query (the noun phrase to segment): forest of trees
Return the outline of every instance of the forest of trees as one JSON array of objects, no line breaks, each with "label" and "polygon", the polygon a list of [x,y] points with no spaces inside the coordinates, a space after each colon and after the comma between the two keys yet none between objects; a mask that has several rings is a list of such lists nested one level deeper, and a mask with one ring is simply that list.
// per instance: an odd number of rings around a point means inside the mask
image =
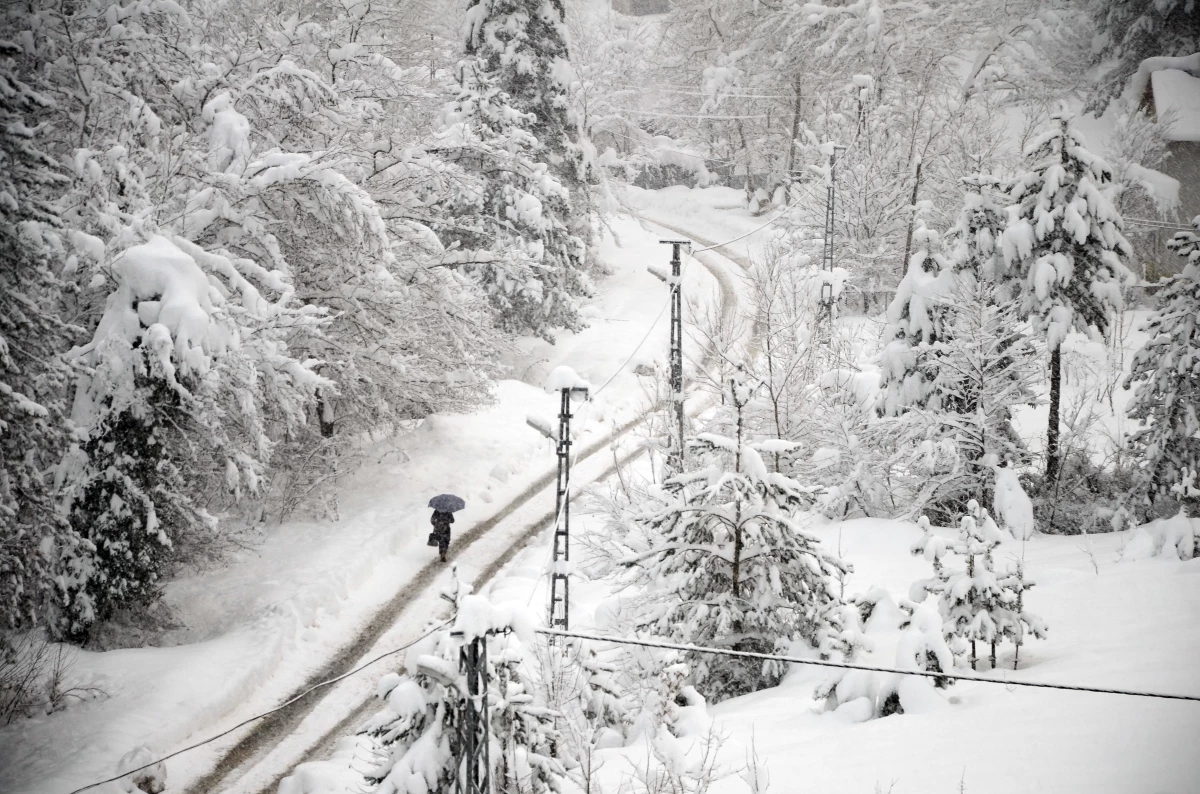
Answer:
[{"label": "forest of trees", "polygon": [[[762,652],[803,641],[827,656],[853,653],[855,610],[837,590],[847,564],[803,529],[796,512],[918,518],[961,529],[953,548],[931,551],[937,607],[905,606],[920,660],[985,657],[974,646],[1041,636],[1045,625],[1022,609],[1023,571],[991,568],[997,516],[1010,533],[1106,531],[1196,506],[1200,451],[1200,220],[1162,253],[1126,217],[1130,208],[1171,218],[1170,200],[1138,177],[1165,157],[1160,132],[1120,90],[1146,56],[1192,54],[1200,45],[1200,15],[1184,0],[755,3],[679,0],[649,23],[565,0],[335,0],[219,3],[208,0],[21,0],[0,11],[0,648],[32,632],[83,645],[109,620],[139,620],[180,572],[221,562],[247,527],[306,513],[338,520],[336,486],[369,442],[437,412],[464,412],[485,404],[514,340],[583,328],[581,306],[602,274],[593,249],[626,184],[732,184],[754,211],[778,214],[780,235],[749,275],[762,353],[709,379],[723,408],[689,438],[686,470],[662,471],[613,500],[609,574],[659,595],[634,620],[639,631]],[[1074,331],[1109,340],[1122,328],[1147,256],[1177,261],[1149,316],[1150,339],[1123,385],[1118,343],[1116,373],[1093,373],[1098,388],[1135,390],[1129,415],[1143,424],[1118,450],[1097,454],[1078,406],[1063,406],[1064,340]],[[422,711],[445,686],[433,668],[385,693],[403,706],[371,728],[401,744],[437,734],[447,716]],[[688,658],[688,687],[717,700],[777,683],[782,669]],[[518,726],[541,790],[556,790],[555,736],[537,709],[519,704],[497,718]],[[881,340],[834,323],[829,294],[846,306],[870,295],[886,297]],[[836,274],[818,269],[831,145],[837,149]],[[580,711],[611,725],[628,718],[605,694],[603,665],[594,667]],[[1013,428],[1014,406],[1049,403],[1045,442],[1033,449]],[[1084,140],[1067,108],[1121,115],[1110,142]],[[663,668],[646,677],[664,714],[686,699],[681,677]],[[533,688],[510,658],[495,663],[514,689]],[[965,568],[942,569],[945,554],[959,554]]]}]

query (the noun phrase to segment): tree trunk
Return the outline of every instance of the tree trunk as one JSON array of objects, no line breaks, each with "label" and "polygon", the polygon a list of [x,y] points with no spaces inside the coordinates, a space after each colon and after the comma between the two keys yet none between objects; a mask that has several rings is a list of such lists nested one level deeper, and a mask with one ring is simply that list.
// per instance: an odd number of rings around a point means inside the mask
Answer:
[{"label": "tree trunk", "polygon": [[1046,453],[1047,455],[1045,477],[1044,492],[1048,493],[1057,481],[1060,467],[1059,452],[1059,436],[1061,385],[1061,366],[1060,347],[1056,347],[1051,351],[1050,364],[1050,387]]},{"label": "tree trunk", "polygon": [[922,163],[919,159],[916,164],[913,188],[910,204],[910,216],[908,224],[905,248],[900,270],[900,277],[903,278],[908,268],[908,262],[911,250],[914,223],[916,213],[915,206],[917,202],[918,192],[921,179]]},{"label": "tree trunk", "polygon": [[788,151],[786,161],[786,171],[785,184],[788,185],[785,203],[790,203],[790,186],[794,178],[794,158],[797,138],[799,130],[801,103],[801,78],[798,72],[794,79],[793,87],[795,96],[792,119],[791,134],[788,145]]},{"label": "tree trunk", "polygon": [[328,439],[334,435],[335,427],[332,404],[319,388],[316,392],[316,412],[320,430],[321,436]]}]

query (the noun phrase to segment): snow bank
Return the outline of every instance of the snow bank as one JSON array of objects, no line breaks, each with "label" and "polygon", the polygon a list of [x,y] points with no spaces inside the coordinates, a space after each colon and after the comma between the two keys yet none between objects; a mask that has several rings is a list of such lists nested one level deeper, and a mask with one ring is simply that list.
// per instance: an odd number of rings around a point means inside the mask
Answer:
[{"label": "snow bank", "polygon": [[361,740],[357,737],[344,737],[338,741],[333,756],[327,761],[318,761],[301,764],[288,776],[281,780],[278,789],[278,794],[344,794],[344,792],[359,790],[363,783],[363,775],[354,768],[353,763],[358,752],[358,747]]},{"label": "snow bank", "polygon": [[1177,515],[1169,518],[1156,520],[1134,529],[1125,545],[1120,550],[1121,560],[1128,561],[1157,557],[1192,560],[1200,550],[1200,518],[1189,518],[1182,509]]},{"label": "snow bank", "polygon": [[994,505],[1006,528],[1015,538],[1023,540],[1032,537],[1036,529],[1032,502],[1021,486],[1016,471],[1011,468],[995,466],[994,470],[996,474]]}]

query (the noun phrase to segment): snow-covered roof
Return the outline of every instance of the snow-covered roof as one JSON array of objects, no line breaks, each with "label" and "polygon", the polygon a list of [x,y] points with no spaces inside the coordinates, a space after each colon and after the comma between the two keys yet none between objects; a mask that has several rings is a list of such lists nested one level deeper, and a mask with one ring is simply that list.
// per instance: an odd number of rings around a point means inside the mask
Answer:
[{"label": "snow-covered roof", "polygon": [[1157,72],[1165,70],[1179,70],[1195,75],[1200,75],[1200,52],[1186,56],[1157,56],[1144,59],[1139,65],[1138,69],[1131,77],[1127,83],[1123,92],[1123,97],[1132,102],[1135,106],[1140,103],[1150,85],[1151,75]]},{"label": "snow-covered roof", "polygon": [[1183,71],[1175,69],[1165,69],[1153,72],[1150,76],[1151,88],[1153,93],[1156,115],[1161,119],[1169,114],[1174,117],[1174,122],[1167,130],[1165,136],[1168,140],[1181,141],[1200,141],[1200,78]]}]

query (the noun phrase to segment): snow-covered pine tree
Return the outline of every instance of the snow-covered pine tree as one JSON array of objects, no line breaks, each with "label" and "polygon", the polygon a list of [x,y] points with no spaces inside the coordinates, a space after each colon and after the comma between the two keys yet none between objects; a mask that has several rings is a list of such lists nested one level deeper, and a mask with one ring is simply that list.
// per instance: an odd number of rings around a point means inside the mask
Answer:
[{"label": "snow-covered pine tree", "polygon": [[943,568],[941,572],[942,583],[939,594],[939,608],[945,622],[945,632],[971,644],[969,658],[972,669],[977,668],[977,642],[992,643],[998,635],[999,623],[1004,606],[1003,596],[995,570],[992,552],[1002,539],[1002,535],[985,511],[973,500],[959,522],[959,535],[949,549],[964,558],[965,564],[962,569]]},{"label": "snow-covered pine tree", "polygon": [[[999,610],[999,623],[996,639],[1007,639],[1015,645],[1013,665],[1014,670],[1018,667],[1020,650],[1027,638],[1044,639],[1048,631],[1046,624],[1040,617],[1027,610],[1024,595],[1035,584],[1025,577],[1023,560],[1018,559],[999,580],[1003,608]],[[994,669],[996,665],[996,640],[992,641],[991,662]]]},{"label": "snow-covered pine tree", "polygon": [[482,181],[482,188],[454,195],[448,200],[449,222],[433,224],[445,242],[462,250],[460,267],[480,284],[496,312],[499,325],[509,331],[547,336],[550,328],[582,328],[576,299],[591,289],[583,269],[584,243],[569,229],[571,207],[568,189],[551,173],[548,165],[535,159],[543,153],[538,140],[530,131],[535,118],[514,108],[508,95],[496,85],[496,77],[485,70],[482,59],[474,58],[459,63],[459,96],[444,112],[445,132],[459,152],[446,155]]},{"label": "snow-covered pine tree", "polygon": [[462,646],[479,637],[487,643],[487,701],[492,783],[497,794],[541,794],[561,791],[566,775],[554,749],[560,738],[554,724],[554,713],[538,701],[529,649],[534,639],[530,621],[508,609],[495,607],[482,596],[469,595],[469,587],[454,584],[458,610],[453,625],[437,632],[409,651],[406,673],[385,675],[376,690],[386,705],[359,730],[378,741],[381,760],[365,773],[369,781],[376,783],[375,794],[421,794],[451,790],[458,775],[459,730],[466,686],[459,663]]},{"label": "snow-covered pine tree", "polygon": [[[741,369],[729,381],[725,400],[733,436],[704,433],[689,439],[689,470],[666,481],[651,504],[633,519],[652,538],[649,548],[630,553],[625,562],[638,581],[659,594],[638,621],[642,628],[673,640],[746,651],[777,652],[797,638],[818,646],[830,606],[839,601],[833,578],[847,567],[804,528],[795,514],[810,504],[810,494],[791,478],[768,470],[761,455],[789,445],[778,440],[750,441],[744,421],[754,389]],[[693,653],[688,658],[696,688],[713,702],[776,684],[784,672],[780,665]]]},{"label": "snow-covered pine tree", "polygon": [[1025,149],[1026,170],[1013,181],[1008,194],[1010,219],[1002,238],[1002,251],[1011,271],[1009,279],[1021,316],[1030,318],[1036,330],[1044,335],[1050,352],[1050,385],[1045,478],[1048,485],[1057,481],[1060,464],[1059,447],[1061,386],[1061,344],[1070,330],[1077,329],[1107,333],[1111,312],[1122,304],[1121,283],[1130,274],[1121,260],[1132,252],[1122,233],[1124,222],[1111,201],[1112,173],[1107,163],[1087,149],[1080,133],[1070,124],[1070,116],[1062,113],[1054,115],[1048,128],[1030,142]]},{"label": "snow-covered pine tree", "polygon": [[954,439],[955,460],[935,462],[920,474],[924,484],[913,492],[918,502],[911,507],[959,513],[968,498],[985,499],[988,454],[1015,460],[1020,446],[1009,422],[1009,405],[1032,402],[1031,384],[1034,374],[1030,345],[1019,330],[1014,305],[1004,301],[994,286],[1004,267],[998,243],[1004,227],[1001,211],[994,198],[998,180],[978,173],[963,180],[966,189],[963,205],[955,225],[945,240],[949,255],[938,254],[937,234],[925,228],[919,217],[914,237],[918,249],[889,309],[885,338],[890,338],[881,357],[882,372],[880,412],[894,420],[885,421],[900,449],[926,447],[941,440]]},{"label": "snow-covered pine tree", "polygon": [[1028,459],[1028,451],[1011,423],[1014,406],[1037,404],[1035,388],[1040,376],[1035,345],[1023,332],[1015,302],[1003,300],[1001,290],[992,282],[956,274],[953,287],[945,299],[948,307],[944,339],[923,352],[936,363],[936,375],[929,385],[930,395],[926,407],[912,410],[897,421],[897,431],[911,438],[910,444],[923,443],[927,438],[952,440],[958,465],[930,475],[942,479],[929,494],[929,508],[951,513],[961,512],[969,499],[991,505],[992,464],[998,460],[1018,464]]},{"label": "snow-covered pine tree", "polygon": [[506,330],[548,337],[549,328],[579,329],[583,324],[575,301],[591,289],[583,268],[589,211],[585,192],[591,169],[569,104],[569,73],[562,4],[557,0],[474,0],[467,11],[466,57],[457,67],[458,95],[442,116],[451,160],[482,179],[482,191],[462,193],[448,202],[453,221],[436,227],[444,240],[464,248],[463,268],[482,285]]},{"label": "snow-covered pine tree", "polygon": [[960,180],[964,188],[962,204],[953,226],[943,240],[955,273],[970,274],[974,279],[1002,283],[1006,280],[1006,265],[1001,248],[1001,240],[1007,221],[1005,209],[1000,200],[1007,187],[1002,179],[985,173],[973,173]]},{"label": "snow-covered pine tree", "polygon": [[[1199,215],[1192,222],[1196,232],[1179,232],[1168,245],[1187,260],[1183,270],[1172,278],[1156,297],[1155,310],[1144,326],[1149,338],[1134,358],[1125,388],[1138,384],[1128,409],[1130,417],[1145,423],[1130,439],[1143,455],[1142,485],[1149,497],[1172,497],[1172,488],[1185,478],[1185,473],[1200,471],[1200,219]],[[1194,509],[1200,505],[1195,498],[1182,497]]]},{"label": "snow-covered pine tree", "polygon": [[945,322],[948,311],[945,298],[953,288],[954,274],[950,259],[943,254],[939,234],[926,226],[923,214],[929,207],[928,201],[918,204],[913,237],[913,250],[907,269],[888,308],[881,362],[882,413],[895,416],[912,407],[926,407],[932,397],[936,400],[932,385],[937,378],[936,363],[929,354],[930,348],[947,337]]},{"label": "snow-covered pine tree", "polygon": [[57,599],[58,557],[73,553],[76,544],[57,499],[53,472],[71,440],[67,400],[71,374],[63,355],[80,332],[58,317],[64,286],[58,275],[65,263],[62,222],[51,202],[54,190],[66,179],[55,161],[44,152],[38,142],[39,116],[52,100],[20,79],[17,60],[23,51],[18,44],[0,39],[0,306],[0,464],[0,631],[26,629],[43,623],[47,606]]},{"label": "snow-covered pine tree", "polygon": [[579,123],[571,99],[571,81],[573,76],[568,48],[568,36],[564,0],[471,0],[467,12],[467,54],[479,58],[483,70],[494,77],[494,86],[506,94],[515,110],[532,118],[528,130],[536,140],[554,175],[571,191],[570,199],[575,212],[586,216],[586,186],[591,180],[592,161],[581,139]]}]

